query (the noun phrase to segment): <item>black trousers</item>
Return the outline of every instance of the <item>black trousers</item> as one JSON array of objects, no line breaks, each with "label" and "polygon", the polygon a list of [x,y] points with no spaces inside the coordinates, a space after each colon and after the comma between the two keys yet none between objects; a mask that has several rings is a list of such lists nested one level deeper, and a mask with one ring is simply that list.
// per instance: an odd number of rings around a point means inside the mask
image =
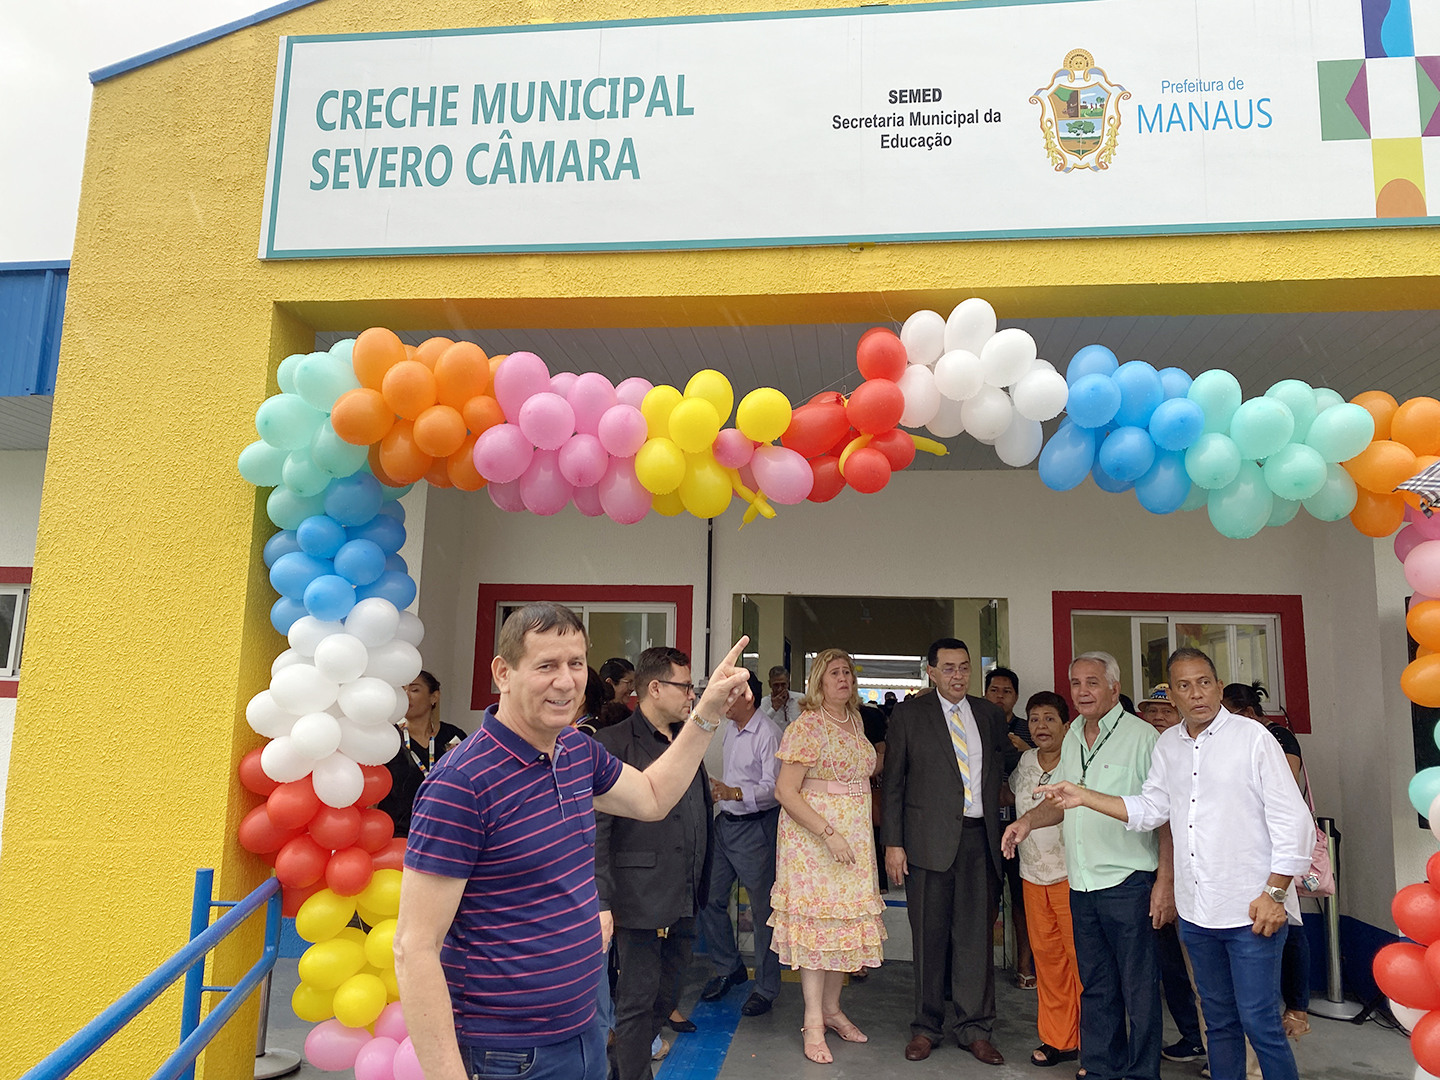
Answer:
[{"label": "black trousers", "polygon": [[677,921],[662,939],[654,929],[615,928],[615,937],[619,966],[619,977],[615,989],[616,1056],[620,1080],[648,1080],[652,1077],[651,1047],[665,1020],[677,1005],[680,980],[691,962],[696,920],[688,916]]}]

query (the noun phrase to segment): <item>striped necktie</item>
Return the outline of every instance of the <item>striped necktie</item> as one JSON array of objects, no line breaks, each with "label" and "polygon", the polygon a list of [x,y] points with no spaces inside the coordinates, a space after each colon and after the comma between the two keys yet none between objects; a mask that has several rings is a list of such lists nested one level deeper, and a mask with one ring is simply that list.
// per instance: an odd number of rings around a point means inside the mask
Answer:
[{"label": "striped necktie", "polygon": [[965,726],[959,714],[959,704],[946,709],[946,717],[950,735],[963,783],[964,809],[967,816],[972,806],[972,786],[968,753],[968,740]]}]

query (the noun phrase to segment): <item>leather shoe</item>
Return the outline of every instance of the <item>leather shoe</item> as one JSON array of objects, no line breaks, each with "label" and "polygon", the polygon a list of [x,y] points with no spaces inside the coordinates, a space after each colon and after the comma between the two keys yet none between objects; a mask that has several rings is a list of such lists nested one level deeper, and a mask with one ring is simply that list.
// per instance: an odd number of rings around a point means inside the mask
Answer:
[{"label": "leather shoe", "polygon": [[904,1053],[906,1060],[913,1061],[921,1061],[927,1059],[931,1052],[933,1044],[929,1039],[922,1035],[916,1035],[906,1045]]},{"label": "leather shoe", "polygon": [[961,1047],[972,1053],[975,1058],[983,1063],[991,1065],[1004,1065],[1003,1055],[987,1040],[976,1040],[971,1043]]},{"label": "leather shoe", "polygon": [[717,976],[710,979],[702,990],[700,1000],[709,1002],[716,1001],[724,997],[732,987],[743,985],[749,980],[748,969],[741,967],[724,976]]},{"label": "leather shoe", "polygon": [[740,1008],[741,1014],[748,1017],[761,1015],[771,1010],[773,1004],[771,1000],[762,996],[757,992],[753,992]]}]

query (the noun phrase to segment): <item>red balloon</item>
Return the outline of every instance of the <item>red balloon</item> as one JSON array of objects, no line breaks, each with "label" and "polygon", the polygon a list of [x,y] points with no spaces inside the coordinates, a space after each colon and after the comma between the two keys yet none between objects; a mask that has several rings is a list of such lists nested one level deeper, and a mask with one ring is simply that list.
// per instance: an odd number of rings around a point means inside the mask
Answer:
[{"label": "red balloon", "polygon": [[1440,1074],[1440,1013],[1431,1012],[1417,1021],[1411,1035],[1412,1054],[1418,1064],[1428,1073],[1432,1075]]},{"label": "red balloon", "polygon": [[806,404],[793,411],[791,423],[781,438],[782,445],[798,452],[804,457],[811,458],[824,454],[850,427],[845,408],[836,403]]},{"label": "red balloon", "polygon": [[389,869],[402,870],[406,843],[404,837],[395,837],[386,843],[379,852],[374,854],[372,858],[373,866],[375,870]]},{"label": "red balloon", "polygon": [[314,791],[312,777],[308,775],[299,781],[281,784],[272,792],[267,800],[267,807],[270,818],[276,825],[285,828],[301,829],[306,826],[319,808],[320,800]]},{"label": "red balloon", "polygon": [[358,845],[373,855],[381,851],[394,835],[394,823],[388,813],[372,808],[361,811],[361,823]]},{"label": "red balloon", "polygon": [[294,918],[300,907],[308,898],[326,887],[324,881],[320,880],[311,885],[300,888],[282,887],[282,913],[285,917]]},{"label": "red balloon", "polygon": [[912,463],[916,455],[916,448],[913,438],[906,432],[896,429],[892,429],[875,436],[868,445],[884,454],[890,464],[892,471],[901,471]]},{"label": "red balloon", "polygon": [[1435,961],[1427,961],[1427,951],[1424,946],[1408,942],[1387,944],[1376,955],[1373,962],[1373,974],[1378,987],[1393,1001],[1412,1008],[1428,1010],[1440,1008],[1440,990],[1429,971],[1436,961],[1440,961],[1440,953],[1436,954]]},{"label": "red balloon", "polygon": [[339,896],[356,896],[367,887],[371,880],[374,868],[371,855],[359,847],[349,847],[334,853],[325,868],[324,875],[327,886]]},{"label": "red balloon", "polygon": [[878,379],[898,381],[908,365],[907,353],[898,336],[886,328],[874,328],[863,335],[857,346],[857,366],[866,380]]},{"label": "red balloon", "polygon": [[354,806],[339,808],[322,805],[310,821],[309,832],[316,842],[327,850],[338,850],[352,847],[360,837],[361,825],[361,811]]},{"label": "red balloon", "polygon": [[885,487],[889,480],[892,472],[889,460],[878,450],[866,446],[853,452],[847,461],[845,469],[845,479],[850,486],[861,493],[874,493]]},{"label": "red balloon", "polygon": [[275,865],[278,852],[267,852],[265,853],[259,853],[257,856],[261,861],[273,869]]},{"label": "red balloon", "polygon": [[837,391],[822,391],[812,397],[807,404],[835,404],[843,406],[845,402],[844,396]]},{"label": "red balloon", "polygon": [[1426,866],[1426,877],[1428,882],[1440,882],[1440,852],[1437,852],[1428,859]]},{"label": "red balloon", "polygon": [[241,783],[248,790],[263,797],[268,797],[279,785],[265,774],[260,763],[262,749],[258,748],[244,755],[239,763],[238,772]]},{"label": "red balloon", "polygon": [[330,853],[308,836],[303,835],[287,843],[278,853],[275,864],[276,876],[282,884],[294,887],[304,887],[314,884],[324,876]]},{"label": "red balloon", "polygon": [[894,428],[903,415],[905,406],[903,394],[897,384],[889,379],[871,378],[861,384],[850,397],[846,409],[846,414],[852,426],[862,433],[877,434]]},{"label": "red balloon", "polygon": [[266,805],[261,805],[252,810],[242,821],[237,831],[237,836],[241,846],[252,853],[261,854],[277,851],[292,839],[303,834],[302,829],[287,829],[276,826],[269,816]]},{"label": "red balloon", "polygon": [[1392,915],[1397,925],[1404,935],[1414,941],[1427,946],[1440,938],[1440,894],[1429,883],[1411,884],[1401,889],[1392,900]]},{"label": "red balloon", "polygon": [[839,470],[839,458],[833,455],[827,455],[809,460],[814,478],[814,483],[807,499],[812,502],[821,503],[830,501],[844,489],[845,481]]},{"label": "red balloon", "polygon": [[393,778],[386,766],[360,766],[364,779],[364,786],[358,805],[363,807],[374,806],[389,794],[393,786]]}]

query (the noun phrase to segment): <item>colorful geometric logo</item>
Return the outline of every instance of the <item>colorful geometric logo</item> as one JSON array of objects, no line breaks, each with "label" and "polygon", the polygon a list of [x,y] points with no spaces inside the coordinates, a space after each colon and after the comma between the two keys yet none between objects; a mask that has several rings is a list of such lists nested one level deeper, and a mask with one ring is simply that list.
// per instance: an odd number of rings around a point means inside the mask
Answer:
[{"label": "colorful geometric logo", "polygon": [[1081,168],[1096,171],[1107,170],[1117,149],[1118,132],[1121,122],[1119,102],[1132,96],[1123,86],[1110,81],[1104,70],[1095,66],[1093,56],[1081,48],[1066,54],[1063,67],[1053,73],[1049,84],[1036,90],[1028,101],[1040,107],[1040,125],[1048,158],[1055,171],[1067,173]]}]

